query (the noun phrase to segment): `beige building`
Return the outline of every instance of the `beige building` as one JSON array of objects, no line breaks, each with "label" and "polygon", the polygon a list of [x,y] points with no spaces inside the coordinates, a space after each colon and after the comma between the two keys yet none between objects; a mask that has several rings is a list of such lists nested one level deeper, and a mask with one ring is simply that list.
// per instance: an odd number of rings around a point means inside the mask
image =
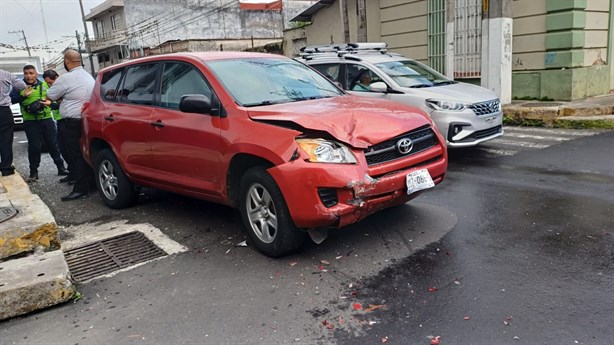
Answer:
[{"label": "beige building", "polygon": [[[614,70],[608,60],[613,48],[612,27],[613,0],[397,0],[322,0],[292,19],[305,26],[284,31],[284,54],[296,55],[301,46],[344,42],[344,32],[342,2],[346,1],[349,37],[350,42],[357,42],[360,30],[366,28],[368,41],[382,41],[388,43],[389,49],[427,64],[454,79],[478,83],[497,92],[504,101],[514,98],[572,100],[603,94],[614,88]],[[357,5],[363,1],[366,7],[366,20],[362,20]]]}]

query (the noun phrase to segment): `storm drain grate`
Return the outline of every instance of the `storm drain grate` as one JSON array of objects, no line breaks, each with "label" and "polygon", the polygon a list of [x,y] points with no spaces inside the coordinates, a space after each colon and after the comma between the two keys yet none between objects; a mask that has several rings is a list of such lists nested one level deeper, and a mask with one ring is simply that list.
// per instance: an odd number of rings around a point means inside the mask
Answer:
[{"label": "storm drain grate", "polygon": [[168,254],[158,247],[142,233],[137,231],[117,236],[93,243],[68,250],[65,253],[66,260],[73,278],[78,282],[84,282],[90,279],[124,268],[153,259],[167,255]]}]

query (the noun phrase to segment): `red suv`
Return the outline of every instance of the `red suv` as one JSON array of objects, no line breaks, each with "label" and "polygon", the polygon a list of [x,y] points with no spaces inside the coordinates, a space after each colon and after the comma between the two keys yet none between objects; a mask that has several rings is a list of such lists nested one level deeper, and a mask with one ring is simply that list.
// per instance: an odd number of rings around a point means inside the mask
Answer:
[{"label": "red suv", "polygon": [[338,228],[354,223],[379,210],[404,203],[443,180],[447,166],[445,142],[422,111],[405,105],[349,95],[316,71],[287,57],[266,54],[231,52],[210,52],[206,53],[183,53],[142,58],[107,68],[99,73],[91,99],[84,107],[84,157],[94,168],[99,194],[110,208],[125,208],[137,202],[137,185],[154,187],[238,208],[252,244],[267,256],[279,256],[297,250],[309,233],[314,238],[325,233],[327,228]]}]

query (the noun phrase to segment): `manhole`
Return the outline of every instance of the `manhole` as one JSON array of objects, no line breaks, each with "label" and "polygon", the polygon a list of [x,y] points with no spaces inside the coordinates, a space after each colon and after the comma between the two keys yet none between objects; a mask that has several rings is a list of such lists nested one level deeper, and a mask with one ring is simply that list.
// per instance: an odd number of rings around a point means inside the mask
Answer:
[{"label": "manhole", "polygon": [[74,279],[78,282],[84,282],[93,278],[107,274],[120,269],[132,266],[139,263],[167,255],[168,254],[158,247],[142,233],[137,231],[117,236],[93,243],[71,249],[65,252],[65,256],[71,273]]},{"label": "manhole", "polygon": [[17,215],[18,211],[17,209],[11,207],[8,207],[4,208],[0,208],[0,223],[12,218],[13,217],[16,215]]},{"label": "manhole", "polygon": [[557,107],[563,105],[563,103],[551,102],[536,102],[532,103],[526,103],[522,104],[522,107]]}]

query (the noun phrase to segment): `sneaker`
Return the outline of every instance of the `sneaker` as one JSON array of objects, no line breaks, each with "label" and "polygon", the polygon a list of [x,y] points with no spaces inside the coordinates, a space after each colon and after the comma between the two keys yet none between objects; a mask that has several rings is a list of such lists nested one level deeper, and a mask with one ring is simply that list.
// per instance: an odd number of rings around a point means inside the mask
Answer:
[{"label": "sneaker", "polygon": [[58,168],[58,176],[68,176],[69,174],[68,170],[62,166],[61,166],[59,167]]},{"label": "sneaker", "polygon": [[39,180],[38,172],[31,172],[27,180],[27,182],[35,182]]}]

